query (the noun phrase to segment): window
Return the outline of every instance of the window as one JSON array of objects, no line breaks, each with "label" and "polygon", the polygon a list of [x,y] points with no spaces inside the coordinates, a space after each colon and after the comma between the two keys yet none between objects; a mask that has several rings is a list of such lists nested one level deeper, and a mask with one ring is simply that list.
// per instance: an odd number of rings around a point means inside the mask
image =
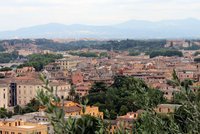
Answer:
[{"label": "window", "polygon": [[3,97],[5,100],[5,94],[4,92]]},{"label": "window", "polygon": [[15,134],[15,132],[11,132],[11,134]]},{"label": "window", "polygon": [[161,112],[161,108],[159,108],[159,112]]},{"label": "window", "polygon": [[170,109],[168,107],[168,113],[170,113]]},{"label": "window", "polygon": [[134,114],[134,118],[136,118],[136,114]]}]

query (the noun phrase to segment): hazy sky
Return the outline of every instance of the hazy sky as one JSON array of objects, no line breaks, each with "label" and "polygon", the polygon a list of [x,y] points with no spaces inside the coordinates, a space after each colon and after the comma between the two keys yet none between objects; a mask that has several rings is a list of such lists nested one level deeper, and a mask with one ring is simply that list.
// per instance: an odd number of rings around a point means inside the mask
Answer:
[{"label": "hazy sky", "polygon": [[50,23],[54,22],[66,24],[70,24],[75,23],[100,25],[109,24],[114,24],[133,19],[138,19],[155,21],[159,20],[168,19],[196,18],[200,19],[200,0],[0,0],[0,31],[7,30],[16,29],[21,27],[25,27],[40,24]]}]

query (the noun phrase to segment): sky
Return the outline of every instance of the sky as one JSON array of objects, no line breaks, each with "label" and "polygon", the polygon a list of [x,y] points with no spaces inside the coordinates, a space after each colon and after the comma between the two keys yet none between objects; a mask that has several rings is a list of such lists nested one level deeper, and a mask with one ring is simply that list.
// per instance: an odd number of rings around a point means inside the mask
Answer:
[{"label": "sky", "polygon": [[155,21],[172,19],[176,19],[193,18],[200,19],[200,0],[0,0],[0,31],[12,30],[24,27],[32,26],[42,24],[51,23],[74,24],[81,24],[104,25],[116,24],[130,20],[144,20]]}]

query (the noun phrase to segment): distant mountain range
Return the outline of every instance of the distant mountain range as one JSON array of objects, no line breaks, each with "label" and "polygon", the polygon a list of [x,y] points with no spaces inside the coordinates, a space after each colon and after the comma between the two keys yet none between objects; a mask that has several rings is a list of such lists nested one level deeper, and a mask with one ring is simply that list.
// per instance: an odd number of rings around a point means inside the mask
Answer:
[{"label": "distant mountain range", "polygon": [[0,39],[23,38],[106,38],[104,39],[116,38],[120,39],[127,38],[134,38],[138,39],[147,38],[200,38],[200,20],[192,18],[187,18],[189,19],[173,20],[168,20],[153,22],[149,21],[137,20],[131,20],[120,24],[114,25],[99,26],[87,25],[75,24],[71,25],[67,25],[56,23],[52,23],[43,25],[39,25],[31,27],[23,28],[13,31],[6,31],[0,32]]}]

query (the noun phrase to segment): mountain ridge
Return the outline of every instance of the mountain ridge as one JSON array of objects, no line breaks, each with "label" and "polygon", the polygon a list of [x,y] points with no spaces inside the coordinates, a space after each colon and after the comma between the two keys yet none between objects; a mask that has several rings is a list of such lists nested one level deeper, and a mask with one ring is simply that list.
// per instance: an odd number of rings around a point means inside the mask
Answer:
[{"label": "mountain ridge", "polygon": [[200,20],[193,18],[186,18],[188,19],[170,20],[155,21],[137,20],[131,20],[121,23],[113,25],[95,25],[75,24],[67,25],[59,23],[51,23],[22,28],[16,30],[4,31],[0,32],[0,39],[24,38],[200,38]]}]

